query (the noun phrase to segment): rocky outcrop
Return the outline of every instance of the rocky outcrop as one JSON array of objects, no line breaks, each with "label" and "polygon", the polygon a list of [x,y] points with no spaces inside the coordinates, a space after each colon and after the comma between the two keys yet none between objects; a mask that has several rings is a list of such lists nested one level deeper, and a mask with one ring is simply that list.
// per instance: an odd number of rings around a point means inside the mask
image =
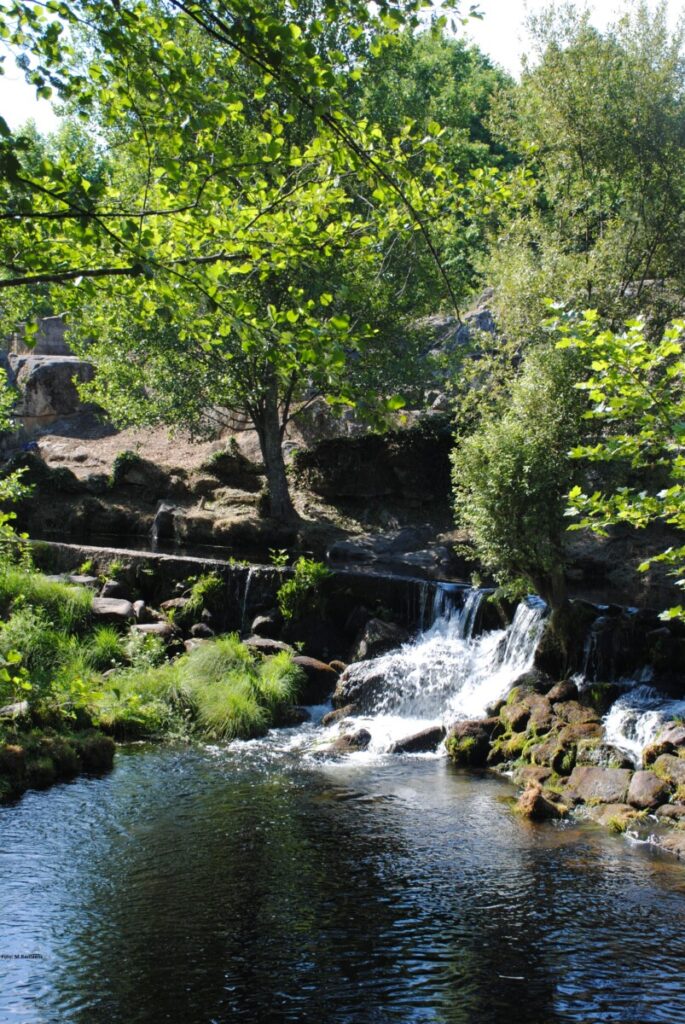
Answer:
[{"label": "rocky outcrop", "polygon": [[352,657],[352,661],[364,661],[378,657],[400,646],[409,640],[409,633],[397,624],[374,618],[367,622],[358,639]]},{"label": "rocky outcrop", "polygon": [[16,385],[22,397],[14,415],[27,427],[46,424],[58,418],[76,413],[81,404],[75,380],[79,383],[87,383],[93,378],[94,370],[90,363],[70,355],[37,355],[32,354],[18,356],[11,359]]}]

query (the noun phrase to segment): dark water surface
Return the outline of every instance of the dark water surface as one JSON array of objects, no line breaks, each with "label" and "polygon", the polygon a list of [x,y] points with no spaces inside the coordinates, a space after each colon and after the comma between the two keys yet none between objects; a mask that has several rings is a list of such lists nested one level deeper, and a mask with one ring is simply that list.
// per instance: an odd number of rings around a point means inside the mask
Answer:
[{"label": "dark water surface", "polygon": [[79,779],[0,810],[0,1021],[36,1024],[271,1022],[327,1024],[392,1024],[399,1022],[550,1024],[557,1022],[685,1022],[685,867],[590,826],[530,826],[514,817],[506,801],[508,787],[497,779],[457,773],[445,761],[401,758],[383,763],[308,764],[258,743],[227,750],[139,748],[118,756],[116,771],[104,779]]}]

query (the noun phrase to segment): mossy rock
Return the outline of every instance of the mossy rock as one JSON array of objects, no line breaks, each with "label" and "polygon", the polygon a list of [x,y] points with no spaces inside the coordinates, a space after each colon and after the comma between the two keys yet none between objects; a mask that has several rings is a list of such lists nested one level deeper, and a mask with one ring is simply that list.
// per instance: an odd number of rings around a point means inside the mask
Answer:
[{"label": "mossy rock", "polygon": [[40,742],[38,748],[38,760],[49,758],[53,764],[56,777],[61,778],[72,778],[80,772],[82,766],[80,757],[73,744],[61,737],[44,737]]},{"label": "mossy rock", "polygon": [[29,759],[27,763],[26,782],[28,788],[42,789],[47,788],[56,781],[58,776],[54,762],[50,756],[39,756],[34,758]]}]

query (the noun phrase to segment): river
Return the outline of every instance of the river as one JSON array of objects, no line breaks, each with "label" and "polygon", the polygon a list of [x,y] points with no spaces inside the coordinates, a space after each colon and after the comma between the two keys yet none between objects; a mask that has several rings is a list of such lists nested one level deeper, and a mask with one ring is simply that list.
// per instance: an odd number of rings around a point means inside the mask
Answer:
[{"label": "river", "polygon": [[133,747],[120,753],[110,776],[78,779],[0,809],[0,1021],[27,1024],[202,1024],[306,1022],[312,1024],[527,1023],[685,1022],[685,872],[677,862],[587,824],[530,825],[511,813],[509,784],[490,775],[458,772],[442,758],[377,756],[336,760],[299,753],[292,731],[227,747]]}]

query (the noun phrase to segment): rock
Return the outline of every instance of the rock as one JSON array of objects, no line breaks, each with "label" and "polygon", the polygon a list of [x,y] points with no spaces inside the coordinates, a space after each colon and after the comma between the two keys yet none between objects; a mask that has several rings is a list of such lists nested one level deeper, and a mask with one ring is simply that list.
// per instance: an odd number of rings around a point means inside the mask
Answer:
[{"label": "rock", "polygon": [[266,656],[277,654],[282,651],[286,651],[292,654],[295,653],[294,648],[284,642],[257,636],[249,636],[243,643],[249,648],[252,653],[259,654]]},{"label": "rock", "polygon": [[604,743],[598,738],[585,738],[579,740],[577,744],[576,763],[580,765],[587,765],[599,767],[626,768],[632,768],[632,761],[626,754],[614,746]]},{"label": "rock", "polygon": [[215,636],[214,632],[204,621],[199,623],[196,623],[191,627],[190,632],[191,637],[199,639],[209,639]]},{"label": "rock", "polygon": [[498,719],[489,719],[461,721],[452,726],[445,741],[446,750],[452,761],[459,766],[477,767],[485,765],[490,748],[490,741]]},{"label": "rock", "polygon": [[577,701],[579,694],[576,684],[571,680],[568,679],[557,683],[548,691],[547,696],[548,700],[552,703],[562,702]]},{"label": "rock", "polygon": [[17,386],[21,394],[21,401],[15,414],[24,421],[42,421],[47,423],[61,416],[72,415],[79,409],[81,404],[74,378],[83,383],[92,380],[94,371],[91,364],[73,356],[59,355],[22,355],[13,360]]},{"label": "rock", "polygon": [[195,638],[190,638],[185,640],[183,645],[186,652],[188,653],[209,642],[207,639]]},{"label": "rock", "polygon": [[154,620],[149,611],[146,604],[143,600],[138,600],[133,603],[133,610],[136,621],[140,623],[146,623]]},{"label": "rock", "polygon": [[666,803],[656,808],[655,814],[658,818],[662,818],[670,820],[679,821],[685,819],[685,803],[670,804]]},{"label": "rock", "polygon": [[292,727],[300,725],[311,720],[311,716],[308,710],[304,707],[296,705],[289,705],[282,708],[277,712],[276,719],[274,724],[279,727]]},{"label": "rock", "polygon": [[160,608],[166,613],[172,611],[176,613],[182,612],[188,604],[190,599],[184,596],[179,596],[167,600],[161,603]]},{"label": "rock", "polygon": [[631,780],[628,792],[627,802],[638,809],[651,809],[665,802],[668,798],[670,791],[669,785],[650,771],[636,771]]},{"label": "rock", "polygon": [[337,709],[350,704],[355,704],[363,711],[371,710],[377,697],[382,693],[385,683],[385,670],[371,662],[362,662],[348,667],[339,679],[331,701]]},{"label": "rock", "polygon": [[517,769],[513,777],[513,781],[520,786],[525,787],[532,783],[536,783],[541,785],[549,779],[553,774],[552,768],[532,765],[526,765]]},{"label": "rock", "polygon": [[593,821],[616,832],[625,832],[631,822],[637,817],[638,811],[629,804],[621,802],[605,803],[600,806],[594,806],[589,809],[589,816]]},{"label": "rock", "polygon": [[74,585],[87,587],[91,589],[98,589],[100,586],[100,581],[98,577],[90,575],[72,574],[67,577],[68,582]]},{"label": "rock", "polygon": [[685,832],[674,832],[666,836],[660,837],[657,845],[666,852],[675,856],[680,860],[685,860]]},{"label": "rock", "polygon": [[685,758],[681,758],[670,754],[662,754],[656,760],[653,765],[653,772],[661,779],[676,786],[685,785]]},{"label": "rock", "polygon": [[527,726],[531,713],[530,709],[527,704],[520,702],[512,704],[505,704],[500,711],[500,717],[507,728],[513,732],[524,732]]},{"label": "rock", "polygon": [[585,739],[601,739],[603,736],[603,730],[600,722],[587,722],[583,723],[567,725],[562,728],[558,735],[559,742],[563,745],[567,745],[572,743],[576,744]]},{"label": "rock", "polygon": [[327,664],[316,659],[300,655],[293,657],[294,662],[304,672],[306,679],[300,697],[301,701],[305,704],[321,704],[329,699],[335,688],[338,678],[337,673]]},{"label": "rock", "polygon": [[533,783],[528,786],[519,799],[516,805],[517,812],[531,820],[538,821],[563,818],[567,810],[564,806],[553,802],[545,795],[538,784]]},{"label": "rock", "polygon": [[343,754],[367,749],[371,741],[371,735],[366,729],[360,729],[356,733],[350,734],[346,734],[336,739],[329,749],[331,752]]},{"label": "rock", "polygon": [[[153,521],[151,531],[151,539],[153,550],[158,543],[174,543],[176,539],[176,516],[179,512],[178,506],[171,502],[165,501],[161,501],[158,505]],[[174,490],[178,490],[178,485],[174,483]],[[178,478],[171,478],[175,481]]]},{"label": "rock", "polygon": [[625,804],[632,774],[629,769],[602,768],[589,766],[576,766],[573,771],[568,781],[567,789],[570,795],[578,802],[616,804]]},{"label": "rock", "polygon": [[131,602],[132,596],[129,587],[123,582],[113,579],[107,579],[103,585],[100,594],[100,598],[109,598],[128,601]]},{"label": "rock", "polygon": [[353,657],[353,661],[362,661],[372,659],[399,647],[409,640],[409,634],[405,629],[393,623],[389,623],[379,619],[371,619],[366,625],[355,646]]},{"label": "rock", "polygon": [[120,599],[98,597],[93,599],[92,608],[93,615],[97,618],[112,623],[122,623],[134,618],[134,612],[132,603],[128,600]]},{"label": "rock", "polygon": [[659,733],[654,743],[650,744],[643,752],[643,763],[647,766],[653,763],[660,755],[668,753],[673,753],[685,745],[685,727],[675,722],[667,722]]},{"label": "rock", "polygon": [[440,725],[436,725],[425,729],[402,740],[394,742],[389,749],[389,753],[418,753],[431,752],[435,751],[445,738],[446,730],[444,726]]},{"label": "rock", "polygon": [[25,717],[29,712],[29,706],[28,701],[23,700],[0,707],[0,718],[8,718],[15,719]]},{"label": "rock", "polygon": [[250,630],[252,635],[272,638],[276,638],[280,631],[281,625],[280,616],[275,612],[268,612],[270,613],[256,616],[251,625]]},{"label": "rock", "polygon": [[598,722],[600,717],[596,711],[581,704],[575,700],[556,702],[553,706],[554,713],[570,725],[579,725]]},{"label": "rock", "polygon": [[358,710],[357,704],[349,704],[341,708],[336,709],[323,716],[322,721],[322,725],[328,727],[345,718],[354,715]]},{"label": "rock", "polygon": [[534,692],[541,694],[546,694],[555,684],[553,677],[544,672],[539,669],[533,668],[516,678],[512,684],[512,689]]},{"label": "rock", "polygon": [[134,633],[151,636],[156,636],[162,639],[167,640],[174,636],[175,631],[172,625],[167,622],[155,622],[151,623],[136,624],[130,629]]}]

